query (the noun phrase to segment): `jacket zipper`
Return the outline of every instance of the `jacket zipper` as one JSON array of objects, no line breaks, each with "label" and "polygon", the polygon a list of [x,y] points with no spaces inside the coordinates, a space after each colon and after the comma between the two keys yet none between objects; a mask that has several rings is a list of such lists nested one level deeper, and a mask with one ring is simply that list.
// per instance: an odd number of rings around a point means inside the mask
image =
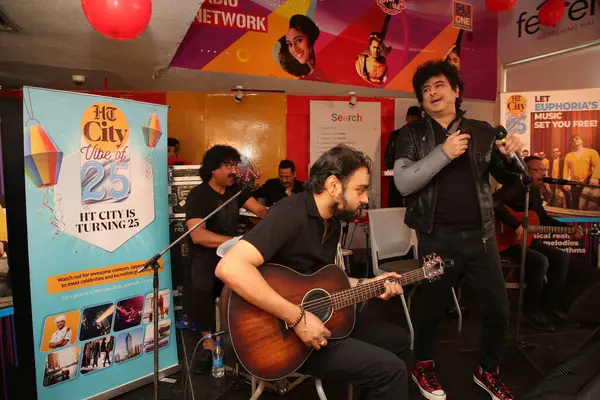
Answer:
[{"label": "jacket zipper", "polygon": [[482,209],[481,194],[481,188],[477,185],[477,181],[478,177],[476,163],[474,157],[475,157],[474,148],[474,136],[471,136],[471,140],[468,141],[468,146],[469,156],[473,177],[475,181],[476,188],[478,199],[478,204],[480,209],[480,213],[482,237],[482,242],[485,244],[487,242],[487,238],[485,236],[484,214],[484,210]]}]

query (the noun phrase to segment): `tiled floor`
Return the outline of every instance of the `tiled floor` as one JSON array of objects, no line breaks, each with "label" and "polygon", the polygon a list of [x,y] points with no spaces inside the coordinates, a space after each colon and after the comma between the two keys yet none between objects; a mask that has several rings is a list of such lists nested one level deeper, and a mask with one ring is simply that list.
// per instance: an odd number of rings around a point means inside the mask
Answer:
[{"label": "tiled floor", "polygon": [[[480,319],[475,300],[466,289],[463,295],[463,305],[467,307],[469,314],[465,317],[462,335],[457,332],[457,320],[448,316],[440,328],[437,343],[437,356],[438,376],[450,399],[489,399],[487,395],[472,382],[472,374],[478,363],[478,351],[464,352],[460,350],[477,347],[480,329]],[[551,334],[532,334],[524,329],[522,337],[528,343],[537,343],[538,347],[525,351],[539,366],[546,373],[577,350],[593,334],[593,326],[574,329],[561,329]],[[513,314],[509,339],[506,347],[502,367],[507,383],[513,388],[518,398],[533,387],[541,376],[529,363],[523,354],[515,346],[511,346],[515,338],[514,328],[516,312],[517,292],[513,290],[509,292]],[[195,399],[218,400],[241,400],[250,398],[250,385],[230,379],[226,382],[220,384],[209,376],[200,376],[196,375],[192,377]],[[400,301],[395,299],[388,302],[376,300],[370,302],[363,312],[374,313],[390,321],[405,325],[405,321]],[[318,400],[313,380],[308,380],[283,396],[289,400]],[[178,374],[178,382],[174,384],[161,383],[161,399],[183,399],[183,393]],[[325,391],[329,400],[346,399],[345,386],[324,381]],[[152,384],[119,397],[120,400],[152,399]],[[421,399],[420,395],[414,384],[410,383],[410,399]],[[414,300],[413,313],[419,313],[419,295],[417,290]],[[261,399],[274,399],[282,397],[265,391]],[[187,348],[193,349],[193,338],[187,337]]]}]

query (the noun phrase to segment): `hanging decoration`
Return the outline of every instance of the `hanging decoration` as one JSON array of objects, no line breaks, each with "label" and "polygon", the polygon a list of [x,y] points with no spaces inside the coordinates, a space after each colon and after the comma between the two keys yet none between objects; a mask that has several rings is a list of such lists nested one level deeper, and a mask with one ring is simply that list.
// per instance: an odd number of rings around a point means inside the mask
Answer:
[{"label": "hanging decoration", "polygon": [[83,11],[89,23],[100,33],[110,38],[117,40],[130,40],[135,38],[141,34],[147,27],[151,18],[152,10],[152,4],[151,0],[81,0]]},{"label": "hanging decoration", "polygon": [[556,26],[562,19],[564,15],[565,9],[564,0],[548,0],[543,4],[538,13],[539,23],[545,26]]},{"label": "hanging decoration", "polygon": [[486,6],[488,10],[494,12],[498,12],[507,11],[511,9],[515,6],[517,0],[486,0]]}]

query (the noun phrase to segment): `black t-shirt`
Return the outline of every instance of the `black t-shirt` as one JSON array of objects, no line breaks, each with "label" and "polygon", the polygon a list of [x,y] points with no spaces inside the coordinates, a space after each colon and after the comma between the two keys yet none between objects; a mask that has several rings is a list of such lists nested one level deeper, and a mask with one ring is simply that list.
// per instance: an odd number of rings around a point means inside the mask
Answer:
[{"label": "black t-shirt", "polygon": [[[203,183],[191,190],[186,199],[185,209],[186,211],[186,220],[198,218],[204,218],[218,207],[235,195],[240,190],[239,186],[235,185],[226,188],[223,195],[213,189],[207,182]],[[245,190],[240,195],[217,213],[205,222],[204,227],[208,230],[217,234],[233,237],[237,235],[237,231],[236,227],[239,216],[239,210],[250,197],[250,193]],[[215,248],[208,248],[194,243],[188,235],[188,241],[190,248],[190,252],[194,257],[199,256],[208,255],[217,257]]]},{"label": "black t-shirt", "polygon": [[[269,207],[276,203],[287,196],[285,189],[278,178],[273,178],[266,181],[265,184],[252,193],[253,197],[257,198],[266,198],[266,206]],[[304,191],[304,183],[295,179],[292,189],[292,193],[300,193]]]},{"label": "black t-shirt", "polygon": [[334,263],[341,230],[340,220],[331,219],[325,233],[325,221],[319,214],[313,194],[308,192],[303,192],[283,199],[270,208],[265,218],[242,238],[256,247],[263,257],[265,263],[274,263],[286,266],[303,274],[311,274],[326,265]]},{"label": "black t-shirt", "polygon": [[[438,173],[438,183],[437,196],[434,217],[434,229],[445,226],[451,226],[458,229],[476,229],[481,227],[481,213],[478,200],[475,181],[469,156],[469,149],[464,154],[453,160]],[[448,131],[432,118],[432,124],[437,145],[445,143]]]}]

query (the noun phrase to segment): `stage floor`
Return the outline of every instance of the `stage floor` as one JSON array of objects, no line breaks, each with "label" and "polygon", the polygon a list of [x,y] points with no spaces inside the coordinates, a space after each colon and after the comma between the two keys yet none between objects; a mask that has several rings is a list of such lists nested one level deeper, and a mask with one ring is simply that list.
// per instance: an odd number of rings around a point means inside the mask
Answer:
[{"label": "stage floor", "polygon": [[[462,335],[457,332],[457,319],[448,316],[441,326],[437,340],[437,363],[438,377],[450,399],[490,399],[488,395],[473,383],[472,374],[478,363],[479,351],[461,354],[460,349],[468,349],[477,346],[481,327],[480,313],[476,308],[476,302],[466,287],[463,291],[463,304],[468,310],[468,315],[464,318]],[[534,334],[524,328],[522,337],[526,342],[537,343],[539,347],[525,351],[542,370],[546,373],[577,350],[592,335],[594,327],[583,327],[572,329],[557,328],[556,332],[549,334]],[[522,353],[513,346],[506,347],[501,368],[507,382],[513,389],[518,398],[534,387],[541,376],[529,363]],[[250,398],[250,385],[237,382],[230,378],[220,385],[208,374],[203,376],[192,375],[195,399],[210,400],[242,400]],[[400,299],[394,299],[387,302],[376,300],[370,301],[363,311],[376,314],[390,321],[406,326]],[[283,396],[264,391],[260,399],[274,399],[283,397],[288,400],[318,400],[313,379],[308,379]],[[180,374],[171,377],[178,380],[173,384],[161,382],[160,399],[183,399],[183,394]],[[341,385],[330,382],[324,382],[325,392],[329,400],[346,400],[346,389]],[[148,385],[119,397],[120,400],[153,399],[152,385]],[[512,313],[509,343],[513,343],[515,336],[517,290],[508,290]],[[410,382],[410,400],[422,399],[414,383]],[[194,338],[186,332],[184,336],[188,353],[193,350]],[[417,315],[419,308],[419,290],[413,298],[413,315]],[[404,360],[412,366],[411,358]],[[182,338],[178,331],[178,339]]]}]

